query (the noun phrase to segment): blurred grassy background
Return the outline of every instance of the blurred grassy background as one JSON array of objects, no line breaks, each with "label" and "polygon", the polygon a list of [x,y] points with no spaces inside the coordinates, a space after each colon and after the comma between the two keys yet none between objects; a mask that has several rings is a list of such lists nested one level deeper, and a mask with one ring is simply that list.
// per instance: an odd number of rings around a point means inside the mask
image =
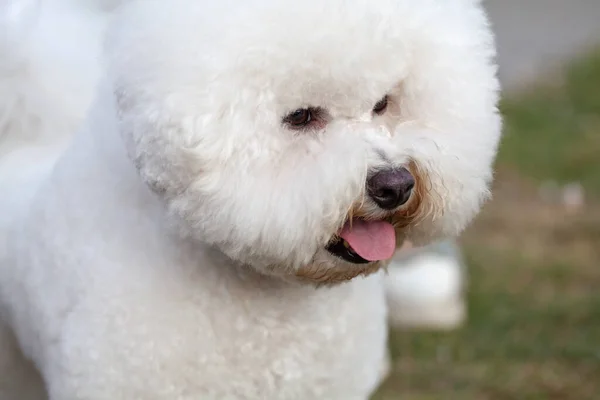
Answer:
[{"label": "blurred grassy background", "polygon": [[[600,51],[572,64],[560,75],[504,100],[501,107],[505,118],[505,132],[498,161],[494,198],[461,240],[469,267],[469,320],[463,328],[450,333],[396,332],[391,333],[392,374],[376,396],[375,400],[478,399],[600,399]],[[585,204],[579,208],[566,208],[559,195],[540,195],[540,188],[558,186],[571,182],[580,182],[585,192]],[[553,180],[553,185],[543,184]]]}]

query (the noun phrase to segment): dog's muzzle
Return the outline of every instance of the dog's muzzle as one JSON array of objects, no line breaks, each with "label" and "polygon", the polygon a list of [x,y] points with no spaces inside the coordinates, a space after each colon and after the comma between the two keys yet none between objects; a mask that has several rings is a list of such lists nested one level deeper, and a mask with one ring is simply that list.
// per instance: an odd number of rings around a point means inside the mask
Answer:
[{"label": "dog's muzzle", "polygon": [[[356,264],[364,264],[388,259],[393,255],[396,245],[396,236],[395,229],[389,217],[378,220],[366,219],[356,215],[347,221],[342,229],[326,247],[329,252],[348,262]],[[379,169],[370,174],[366,183],[367,194],[378,207],[387,212],[392,212],[408,202],[415,186],[415,179],[409,170],[403,167],[395,167],[393,168]]]}]

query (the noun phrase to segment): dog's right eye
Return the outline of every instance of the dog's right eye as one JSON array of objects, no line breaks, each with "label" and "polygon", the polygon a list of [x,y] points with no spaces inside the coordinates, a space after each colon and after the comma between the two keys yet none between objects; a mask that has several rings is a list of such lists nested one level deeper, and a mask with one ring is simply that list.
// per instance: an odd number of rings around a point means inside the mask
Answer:
[{"label": "dog's right eye", "polygon": [[378,115],[382,115],[387,110],[389,99],[390,98],[386,95],[378,102],[376,104],[373,109],[373,112]]},{"label": "dog's right eye", "polygon": [[299,109],[294,111],[288,115],[284,118],[284,122],[293,128],[303,128],[312,122],[314,118],[314,110],[307,108],[304,109]]}]

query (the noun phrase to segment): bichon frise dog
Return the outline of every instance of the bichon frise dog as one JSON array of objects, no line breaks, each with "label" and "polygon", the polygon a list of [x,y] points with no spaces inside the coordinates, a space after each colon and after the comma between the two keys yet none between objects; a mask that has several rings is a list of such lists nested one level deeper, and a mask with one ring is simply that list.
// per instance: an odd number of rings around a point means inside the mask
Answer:
[{"label": "bichon frise dog", "polygon": [[[420,243],[460,233],[486,200],[501,126],[497,108],[498,93],[493,38],[478,0],[304,0],[221,0],[133,0],[120,9],[106,37],[106,70],[85,121],[71,141],[68,124],[52,124],[52,106],[65,107],[59,88],[81,75],[58,74],[44,105],[28,103],[35,111],[11,108],[4,121],[0,146],[0,210],[0,388],[0,399],[100,400],[297,399],[366,400],[379,384],[386,355],[386,310],[383,269],[405,239]],[[95,53],[107,18],[101,12],[96,32],[86,24],[76,42],[82,55]],[[17,57],[19,46],[6,42],[3,58]],[[80,107],[86,107],[85,94],[93,80],[86,76]],[[8,83],[22,82],[3,71]]]}]

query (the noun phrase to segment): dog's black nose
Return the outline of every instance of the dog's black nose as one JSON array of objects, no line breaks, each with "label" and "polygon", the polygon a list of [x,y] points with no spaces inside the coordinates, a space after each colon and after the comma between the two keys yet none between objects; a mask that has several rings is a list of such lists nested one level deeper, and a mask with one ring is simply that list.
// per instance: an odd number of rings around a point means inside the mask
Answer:
[{"label": "dog's black nose", "polygon": [[367,190],[370,197],[382,208],[386,210],[392,210],[406,203],[409,199],[415,184],[414,176],[404,167],[391,169],[379,170],[368,179],[367,184]]}]

